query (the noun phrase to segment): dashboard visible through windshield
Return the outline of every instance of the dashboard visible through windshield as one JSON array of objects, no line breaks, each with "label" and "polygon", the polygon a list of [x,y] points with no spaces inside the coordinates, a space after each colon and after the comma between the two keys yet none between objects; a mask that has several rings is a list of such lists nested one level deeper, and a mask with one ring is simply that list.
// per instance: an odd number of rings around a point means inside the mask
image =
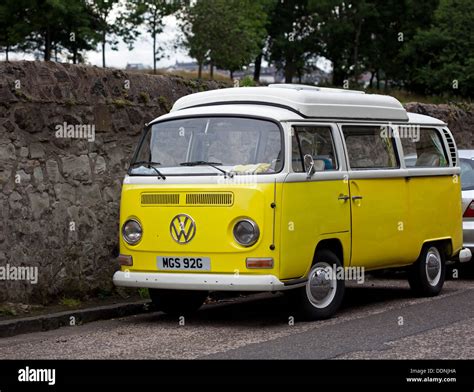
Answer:
[{"label": "dashboard visible through windshield", "polygon": [[280,127],[272,121],[250,118],[228,117],[200,117],[171,120],[157,123],[148,128],[129,170],[129,175],[156,175],[156,168],[164,175],[218,175],[230,173],[235,174],[269,174],[281,171],[284,157],[282,135]]}]

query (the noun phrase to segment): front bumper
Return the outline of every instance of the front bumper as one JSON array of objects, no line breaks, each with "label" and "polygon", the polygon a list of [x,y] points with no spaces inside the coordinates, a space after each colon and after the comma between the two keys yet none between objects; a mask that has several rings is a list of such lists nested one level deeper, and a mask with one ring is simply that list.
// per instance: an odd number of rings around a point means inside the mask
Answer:
[{"label": "front bumper", "polygon": [[131,272],[117,271],[113,277],[113,281],[116,286],[161,289],[194,290],[215,291],[278,291],[290,288],[273,275],[248,275],[226,274],[177,273],[161,273]]},{"label": "front bumper", "polygon": [[474,252],[474,221],[470,220],[469,221],[465,220],[463,222],[463,242],[464,242],[463,246],[471,250],[471,252]]},{"label": "front bumper", "polygon": [[461,263],[470,261],[472,257],[472,253],[470,249],[468,248],[463,248],[459,253],[458,258]]}]

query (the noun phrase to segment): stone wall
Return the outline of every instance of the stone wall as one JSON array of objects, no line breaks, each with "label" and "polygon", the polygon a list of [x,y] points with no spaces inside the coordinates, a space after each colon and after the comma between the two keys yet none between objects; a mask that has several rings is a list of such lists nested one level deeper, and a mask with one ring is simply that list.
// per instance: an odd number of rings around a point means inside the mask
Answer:
[{"label": "stone wall", "polygon": [[405,105],[406,110],[410,112],[431,116],[442,120],[447,123],[454,136],[458,149],[474,149],[474,104],[466,104],[462,106],[458,106],[445,104],[436,105],[432,104],[409,103]]},{"label": "stone wall", "polygon": [[[0,266],[38,266],[39,277],[37,285],[22,281],[0,281],[0,301],[13,301],[47,303],[64,296],[73,297],[98,294],[112,290],[111,276],[117,267],[112,258],[117,243],[119,203],[121,183],[133,150],[145,123],[167,112],[175,100],[190,93],[219,87],[219,83],[209,82],[203,83],[172,77],[158,76],[55,63],[33,62],[1,63],[0,70]],[[80,124],[94,127],[95,139],[91,141],[57,136],[58,125],[68,126]]]},{"label": "stone wall", "polygon": [[[79,297],[113,291],[111,277],[117,266],[112,259],[117,243],[119,202],[121,183],[133,150],[145,123],[167,112],[177,98],[193,92],[222,87],[215,82],[197,82],[178,78],[43,62],[2,62],[0,69],[0,265],[38,267],[39,275],[37,284],[21,281],[0,281],[0,301],[44,303],[53,302],[62,297]],[[473,113],[449,106],[409,104],[408,110],[433,115],[449,122],[460,147],[472,147],[474,120]],[[59,137],[58,125],[82,125],[94,127],[95,140]]]}]

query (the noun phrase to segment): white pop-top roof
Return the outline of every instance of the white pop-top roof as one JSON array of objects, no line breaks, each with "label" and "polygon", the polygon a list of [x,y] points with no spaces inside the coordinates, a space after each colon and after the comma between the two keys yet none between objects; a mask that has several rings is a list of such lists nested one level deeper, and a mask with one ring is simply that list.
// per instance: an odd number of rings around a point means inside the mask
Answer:
[{"label": "white pop-top roof", "polygon": [[400,121],[409,121],[407,113],[399,101],[392,97],[383,95],[368,94],[358,91],[341,89],[323,88],[312,86],[285,84],[274,84],[267,87],[249,87],[220,89],[192,94],[178,99],[172,108],[172,112],[192,107],[231,104],[260,104],[281,107],[291,110],[307,118],[322,118],[339,119],[337,118]]}]

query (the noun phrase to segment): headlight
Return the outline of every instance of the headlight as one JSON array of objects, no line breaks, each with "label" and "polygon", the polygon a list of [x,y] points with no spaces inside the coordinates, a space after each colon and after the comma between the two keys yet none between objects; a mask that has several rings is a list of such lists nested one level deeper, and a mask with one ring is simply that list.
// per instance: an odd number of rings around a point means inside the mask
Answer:
[{"label": "headlight", "polygon": [[233,232],[235,239],[240,245],[248,247],[256,243],[259,237],[259,229],[256,223],[249,219],[244,219],[237,222],[234,227]]},{"label": "headlight", "polygon": [[123,238],[128,244],[133,245],[137,244],[141,239],[142,235],[142,228],[140,224],[137,220],[132,219],[127,221],[126,221],[122,227],[122,234]]}]

